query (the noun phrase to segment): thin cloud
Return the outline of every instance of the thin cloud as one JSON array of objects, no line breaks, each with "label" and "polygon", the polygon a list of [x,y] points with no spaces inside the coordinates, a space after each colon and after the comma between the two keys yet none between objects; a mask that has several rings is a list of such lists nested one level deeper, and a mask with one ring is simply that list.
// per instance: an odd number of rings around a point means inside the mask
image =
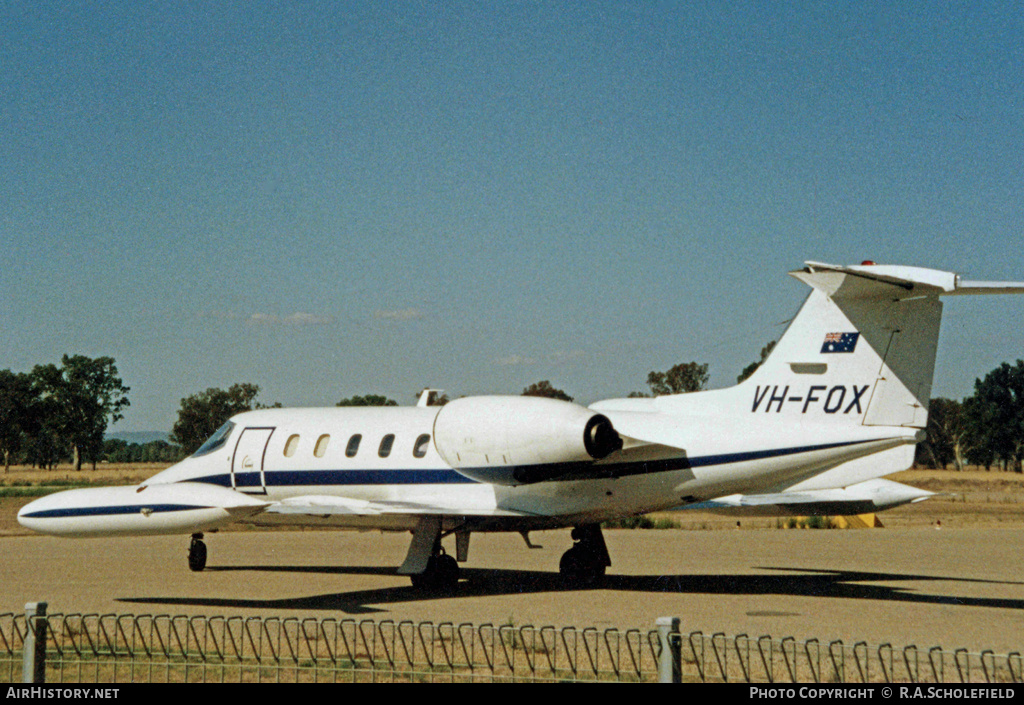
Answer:
[{"label": "thin cloud", "polygon": [[550,354],[547,359],[552,363],[557,364],[570,363],[586,357],[586,353],[582,350],[577,349],[568,351],[561,350]]},{"label": "thin cloud", "polygon": [[500,366],[518,366],[533,365],[541,363],[552,365],[569,364],[587,357],[587,353],[579,349],[567,351],[560,350],[550,353],[539,359],[535,357],[525,356],[513,354],[496,358],[492,361]]},{"label": "thin cloud", "polygon": [[423,311],[413,308],[407,308],[395,310],[378,310],[374,312],[374,318],[398,321],[405,321],[419,319],[424,317]]},{"label": "thin cloud", "polygon": [[497,358],[494,360],[495,364],[502,366],[510,366],[529,365],[536,364],[537,360],[535,358],[519,356],[520,355],[510,355]]},{"label": "thin cloud", "polygon": [[235,312],[217,310],[209,311],[204,310],[197,314],[199,318],[208,320],[219,321],[239,320],[243,317]]},{"label": "thin cloud", "polygon": [[303,312],[297,312],[286,316],[279,316],[272,314],[255,313],[250,315],[247,319],[248,325],[265,326],[303,326],[326,325],[333,322],[333,317],[329,316],[321,316]]}]

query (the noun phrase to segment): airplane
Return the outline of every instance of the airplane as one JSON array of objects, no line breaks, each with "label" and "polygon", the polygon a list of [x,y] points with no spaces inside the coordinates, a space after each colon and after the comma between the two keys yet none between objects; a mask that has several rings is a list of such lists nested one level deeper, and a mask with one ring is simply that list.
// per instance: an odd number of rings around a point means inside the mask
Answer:
[{"label": "airplane", "polygon": [[[441,406],[426,406],[426,393],[416,407],[263,409],[235,415],[192,455],[136,486],[69,490],[36,499],[18,512],[19,523],[41,533],[72,537],[190,533],[189,568],[202,571],[208,556],[203,533],[234,522],[293,527],[335,527],[412,532],[410,547],[399,569],[417,588],[450,590],[457,586],[473,532],[519,532],[529,546],[531,531],[571,528],[574,544],[560,558],[559,571],[571,585],[594,585],[612,565],[600,523],[670,508],[704,506],[741,513],[829,513],[874,510],[926,498],[930,493],[879,478],[912,466],[915,444],[924,440],[944,296],[1024,293],[1024,282],[969,281],[952,272],[870,262],[849,266],[809,262],[791,274],[812,290],[767,359],[744,382],[730,388],[651,398],[612,399],[585,406],[548,398],[517,396],[465,396]],[[454,534],[454,557],[441,543]]]}]

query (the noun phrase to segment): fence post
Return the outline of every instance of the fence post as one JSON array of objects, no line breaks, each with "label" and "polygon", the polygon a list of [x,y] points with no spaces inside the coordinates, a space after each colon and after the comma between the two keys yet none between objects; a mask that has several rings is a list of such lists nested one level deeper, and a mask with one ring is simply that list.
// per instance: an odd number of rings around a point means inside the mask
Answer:
[{"label": "fence post", "polygon": [[37,602],[25,604],[26,616],[26,632],[23,645],[23,660],[22,683],[45,683],[45,665],[47,630],[46,610],[47,602]]},{"label": "fence post", "polygon": [[681,683],[681,652],[680,619],[676,617],[660,617],[656,622],[661,648],[659,656],[659,664],[658,679],[660,683]]}]

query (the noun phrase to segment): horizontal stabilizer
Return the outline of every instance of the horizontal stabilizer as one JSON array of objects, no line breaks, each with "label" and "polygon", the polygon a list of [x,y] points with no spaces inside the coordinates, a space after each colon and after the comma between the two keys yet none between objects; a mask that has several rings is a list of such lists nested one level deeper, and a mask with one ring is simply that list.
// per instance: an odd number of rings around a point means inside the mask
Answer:
[{"label": "horizontal stabilizer", "polygon": [[956,289],[949,293],[955,295],[978,295],[1001,294],[1024,294],[1024,282],[980,281],[967,281],[958,279]]},{"label": "horizontal stabilizer", "polygon": [[845,266],[808,261],[804,269],[791,274],[817,288],[828,289],[830,281],[842,283],[842,277],[822,277],[822,272],[850,276],[863,280],[879,282],[908,290],[920,288],[934,290],[943,295],[969,295],[1014,294],[1024,293],[1024,282],[986,281],[976,281],[964,280],[958,275],[952,272],[896,265],[868,264]]}]

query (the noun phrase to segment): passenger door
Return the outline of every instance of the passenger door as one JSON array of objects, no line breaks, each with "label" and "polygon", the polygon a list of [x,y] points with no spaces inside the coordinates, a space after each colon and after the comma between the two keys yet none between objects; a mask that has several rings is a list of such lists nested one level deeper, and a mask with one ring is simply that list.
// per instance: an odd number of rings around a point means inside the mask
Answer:
[{"label": "passenger door", "polygon": [[269,428],[245,428],[240,435],[233,455],[231,471],[232,487],[247,494],[267,494],[264,473],[264,461],[267,447],[274,428]]}]

